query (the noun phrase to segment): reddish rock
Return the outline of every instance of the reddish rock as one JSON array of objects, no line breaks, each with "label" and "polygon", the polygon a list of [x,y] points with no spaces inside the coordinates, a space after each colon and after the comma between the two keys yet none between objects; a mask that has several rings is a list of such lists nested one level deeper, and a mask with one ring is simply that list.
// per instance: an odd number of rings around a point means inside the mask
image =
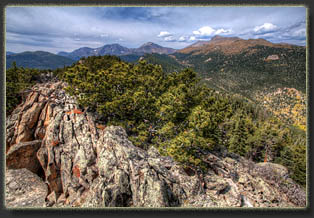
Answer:
[{"label": "reddish rock", "polygon": [[37,173],[40,167],[40,164],[36,156],[37,151],[40,147],[42,141],[40,140],[36,140],[34,141],[26,142],[22,142],[11,146],[6,156],[6,165],[8,169],[18,169],[25,168],[29,170],[34,173]]},{"label": "reddish rock", "polygon": [[22,117],[17,130],[17,134],[16,143],[30,141],[34,139],[33,133],[34,135],[34,130],[33,128],[37,122],[41,111],[44,105],[45,104],[39,103],[34,103],[28,110],[23,113]]},{"label": "reddish rock", "polygon": [[74,175],[78,178],[80,177],[80,170],[78,165],[75,165],[72,170]]},{"label": "reddish rock", "polygon": [[55,191],[51,192],[47,197],[47,205],[50,206],[51,206],[57,203],[57,195]]}]

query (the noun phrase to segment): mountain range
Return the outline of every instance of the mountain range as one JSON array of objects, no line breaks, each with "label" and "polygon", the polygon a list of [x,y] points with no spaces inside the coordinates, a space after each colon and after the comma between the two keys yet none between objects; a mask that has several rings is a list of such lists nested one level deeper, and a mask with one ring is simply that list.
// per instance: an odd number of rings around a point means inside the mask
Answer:
[{"label": "mountain range", "polygon": [[13,62],[15,62],[18,67],[34,68],[41,69],[52,69],[61,68],[65,66],[68,66],[74,63],[75,61],[69,58],[47,52],[41,51],[29,52],[31,51],[25,51],[27,52],[17,53],[7,52],[6,57],[6,69],[10,68],[11,67]]},{"label": "mountain range", "polygon": [[161,54],[172,54],[177,50],[172,48],[163,47],[157,44],[151,42],[147,42],[138,48],[130,48],[124,47],[118,44],[110,44],[97,48],[93,48],[85,47],[79,48],[71,52],[66,52],[62,51],[55,54],[43,51],[36,51],[34,52],[28,51],[20,53],[16,53],[8,51],[6,53],[6,69],[10,68],[13,62],[16,62],[17,66],[30,68],[47,69],[52,69],[61,68],[65,66],[69,66],[83,57],[94,56],[112,55],[121,56],[121,59],[128,61],[135,61],[139,59],[139,57],[145,54],[150,54],[154,53]]},{"label": "mountain range", "polygon": [[125,55],[139,55],[155,53],[162,54],[170,54],[175,52],[177,50],[171,48],[163,47],[157,44],[150,42],[144,44],[138,48],[129,48],[122,46],[118,44],[111,44],[105,45],[101,47],[95,48],[83,47],[75,50],[71,52],[59,52],[58,55],[68,57],[74,60],[78,60],[83,57],[93,56],[114,55],[118,56]]},{"label": "mountain range", "polygon": [[[306,50],[304,46],[299,46],[280,43],[278,44],[272,43],[264,39],[251,39],[247,40],[236,37],[227,37],[215,36],[209,41],[199,41],[185,48],[178,50],[163,47],[159,45],[149,42],[144,44],[138,48],[127,48],[117,44],[105,45],[96,49],[85,47],[80,48],[70,52],[59,52],[57,55],[46,52],[25,52],[14,54],[7,52],[7,68],[11,67],[13,60],[19,66],[42,69],[53,69],[60,68],[71,65],[82,57],[109,55],[115,55],[120,57],[124,61],[136,63],[141,56],[149,63],[162,65],[163,70],[168,72],[179,71],[186,68],[191,68],[196,71],[201,79],[201,83],[222,92],[238,94],[246,97],[251,100],[260,102],[260,95],[263,93],[272,96],[270,93],[275,92],[279,89],[293,88],[306,94]],[[275,102],[270,99],[269,102]]]},{"label": "mountain range", "polygon": [[116,44],[108,44],[98,48],[82,47],[70,52],[61,51],[56,54],[41,51],[16,53],[8,51],[6,53],[6,59],[7,68],[10,68],[13,61],[19,66],[43,69],[54,69],[69,65],[83,57],[93,56],[114,55],[119,56],[122,60],[130,62],[136,62],[140,57],[146,55],[149,59],[151,54],[155,60],[158,55],[158,62],[162,62],[170,67],[171,70],[189,67],[204,68],[205,65],[210,65],[215,62],[209,57],[199,66],[193,66],[201,63],[193,63],[194,61],[198,62],[196,57],[203,59],[203,57],[218,53],[227,56],[234,55],[238,55],[246,51],[252,54],[257,51],[256,47],[264,46],[265,48],[286,49],[304,49],[304,47],[281,43],[277,44],[272,43],[263,39],[251,39],[247,40],[236,37],[228,37],[216,36],[208,41],[198,41],[193,44],[182,49],[175,49],[161,46],[152,42],[148,42],[137,48],[129,48]]}]

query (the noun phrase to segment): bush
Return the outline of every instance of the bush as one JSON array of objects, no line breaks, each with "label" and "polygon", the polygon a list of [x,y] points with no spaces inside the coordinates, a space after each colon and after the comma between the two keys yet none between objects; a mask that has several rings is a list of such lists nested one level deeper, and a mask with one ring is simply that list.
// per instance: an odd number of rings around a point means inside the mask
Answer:
[{"label": "bush", "polygon": [[12,67],[6,70],[6,115],[8,115],[14,110],[17,105],[21,103],[23,95],[23,91],[27,88],[34,84],[36,77],[37,76],[42,72],[36,69],[26,69],[22,67],[17,67],[15,62],[12,62]]}]

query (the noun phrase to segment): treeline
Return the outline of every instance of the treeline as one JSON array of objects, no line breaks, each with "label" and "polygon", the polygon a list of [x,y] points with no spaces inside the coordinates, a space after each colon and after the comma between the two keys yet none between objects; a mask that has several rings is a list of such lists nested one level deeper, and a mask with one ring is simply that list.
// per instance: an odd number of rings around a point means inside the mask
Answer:
[{"label": "treeline", "polygon": [[172,73],[171,72],[183,70],[185,67],[173,58],[175,57],[169,57],[171,56],[164,54],[160,54],[154,53],[152,54],[146,54],[144,57],[144,58],[148,63],[152,64],[156,64],[161,65],[164,71],[168,73]]},{"label": "treeline", "polygon": [[116,57],[109,56],[101,57],[88,57],[78,64],[56,72],[60,78],[68,83],[67,92],[77,97],[81,106],[90,111],[96,111],[101,114],[106,125],[119,125],[125,128],[131,141],[137,146],[146,149],[153,145],[164,155],[169,155],[185,166],[197,170],[205,171],[210,167],[204,158],[208,152],[222,152],[226,150],[236,153],[257,162],[264,161],[267,152],[267,161],[283,164],[290,170],[293,179],[304,186],[306,182],[306,138],[305,133],[283,123],[242,98],[236,98],[231,95],[218,93],[214,90],[200,85],[199,79],[194,71],[190,69],[185,69],[178,72],[168,73],[159,65],[148,64],[143,60],[136,64],[127,63]]},{"label": "treeline", "polygon": [[[258,90],[268,87],[281,88],[287,87],[294,88],[305,93],[306,89],[306,53],[305,48],[301,47],[287,48],[277,48],[258,45],[238,54],[234,54],[226,55],[220,51],[216,51],[207,53],[193,54],[176,53],[172,54],[175,58],[165,55],[146,55],[145,58],[150,63],[157,64],[161,64],[166,71],[171,71],[180,70],[186,67],[190,67],[197,72],[202,79],[211,78],[207,80],[203,80],[209,87],[218,88],[229,92],[236,93],[252,98],[251,94]],[[267,56],[274,55],[278,55],[279,59],[270,61],[266,60]]]},{"label": "treeline", "polygon": [[38,78],[38,77],[41,73],[46,72],[46,70],[30,69],[29,68],[17,67],[16,62],[12,62],[12,67],[6,70],[6,115],[8,115],[15,109],[18,104],[20,104],[24,95],[23,92],[26,89],[32,86]]}]

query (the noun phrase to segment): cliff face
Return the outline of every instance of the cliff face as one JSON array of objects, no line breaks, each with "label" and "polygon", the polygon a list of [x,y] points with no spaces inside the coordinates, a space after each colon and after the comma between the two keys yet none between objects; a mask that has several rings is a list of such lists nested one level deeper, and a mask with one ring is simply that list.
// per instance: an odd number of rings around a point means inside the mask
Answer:
[{"label": "cliff face", "polygon": [[6,207],[14,207],[137,207],[306,207],[306,196],[304,190],[290,179],[287,169],[283,166],[271,163],[260,163],[256,164],[236,155],[226,154],[209,154],[207,160],[212,167],[205,175],[188,169],[184,169],[169,157],[161,156],[153,146],[147,152],[131,144],[124,129],[120,127],[110,126],[99,122],[96,114],[78,109],[77,102],[63,91],[64,83],[56,81],[35,85],[29,93],[25,101],[16,108],[6,121]]}]

